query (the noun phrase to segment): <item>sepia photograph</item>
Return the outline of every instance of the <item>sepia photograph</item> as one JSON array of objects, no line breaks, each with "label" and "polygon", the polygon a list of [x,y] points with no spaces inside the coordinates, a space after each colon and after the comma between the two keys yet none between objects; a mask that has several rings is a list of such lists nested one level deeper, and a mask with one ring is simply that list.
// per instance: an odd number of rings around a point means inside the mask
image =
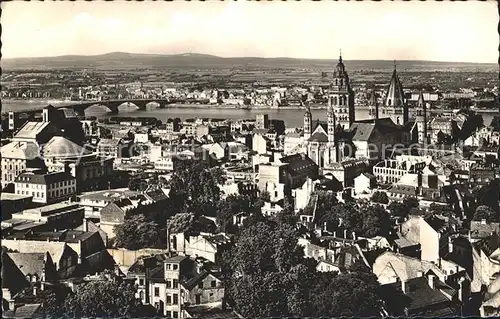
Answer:
[{"label": "sepia photograph", "polygon": [[1,246],[2,318],[289,318],[498,317],[500,311],[500,1],[174,1],[3,1],[1,5]]}]

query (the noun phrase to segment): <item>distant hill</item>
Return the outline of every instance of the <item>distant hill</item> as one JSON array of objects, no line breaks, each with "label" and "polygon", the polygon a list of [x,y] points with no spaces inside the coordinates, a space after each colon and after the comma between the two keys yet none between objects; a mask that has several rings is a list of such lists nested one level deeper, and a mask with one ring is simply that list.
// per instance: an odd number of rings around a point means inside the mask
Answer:
[{"label": "distant hill", "polygon": [[[2,59],[1,66],[4,70],[22,70],[31,69],[35,70],[54,69],[88,69],[105,70],[128,69],[202,69],[253,68],[257,69],[276,68],[297,68],[323,70],[327,71],[337,64],[337,59],[326,60],[316,59],[274,58],[244,57],[235,57],[227,58],[210,55],[194,53],[189,53],[169,55],[159,54],[142,54],[119,52],[113,52],[100,55],[69,55],[52,57],[22,58]],[[407,61],[397,61],[398,69],[404,70],[429,71],[433,70],[446,71],[491,71],[495,72],[498,68],[497,64],[462,63],[452,62],[418,61]],[[374,60],[345,60],[346,65],[350,71],[369,70],[392,70],[394,61]]]}]

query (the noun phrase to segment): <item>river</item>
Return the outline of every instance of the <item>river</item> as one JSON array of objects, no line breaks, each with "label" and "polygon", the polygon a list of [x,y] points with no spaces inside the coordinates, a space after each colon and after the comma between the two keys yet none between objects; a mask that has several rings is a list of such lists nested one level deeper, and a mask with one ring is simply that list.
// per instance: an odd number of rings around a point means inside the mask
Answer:
[{"label": "river", "polygon": [[[214,118],[237,119],[254,119],[257,114],[268,114],[270,119],[275,119],[284,120],[287,127],[297,127],[302,126],[304,109],[253,109],[249,110],[233,108],[218,108],[214,106],[205,108],[197,107],[170,107],[163,109],[156,108],[148,106],[147,110],[138,110],[134,105],[128,106],[125,104],[119,107],[119,112],[118,116],[139,117],[154,117],[165,122],[169,118],[179,118],[182,120],[189,118]],[[43,107],[50,103],[56,106],[61,102],[53,101],[36,101],[31,102],[15,100],[11,100],[2,105],[2,112],[26,110],[34,109]],[[107,108],[100,106],[93,106],[86,109],[85,116],[95,116],[99,118],[114,116],[107,113]],[[322,109],[311,109],[313,120],[319,119],[326,120],[326,110]],[[363,120],[368,118],[368,109],[365,108],[361,109],[356,109],[356,120]],[[482,113],[485,125],[489,125],[494,117],[495,113]],[[69,102],[62,102],[66,104]]]}]

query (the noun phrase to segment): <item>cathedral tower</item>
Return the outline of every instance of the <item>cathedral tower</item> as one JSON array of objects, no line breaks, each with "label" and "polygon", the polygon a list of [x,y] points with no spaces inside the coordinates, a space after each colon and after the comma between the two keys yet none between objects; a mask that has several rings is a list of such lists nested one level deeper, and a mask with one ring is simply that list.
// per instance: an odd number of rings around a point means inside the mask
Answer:
[{"label": "cathedral tower", "polygon": [[327,113],[327,130],[328,142],[330,143],[334,143],[336,126],[335,114],[334,113],[333,107],[329,105]]},{"label": "cathedral tower", "polygon": [[403,125],[407,123],[409,119],[409,113],[408,106],[404,97],[404,91],[401,83],[397,74],[396,65],[394,65],[394,69],[393,71],[391,80],[389,85],[384,103],[384,113],[390,117],[395,124]]},{"label": "cathedral tower", "polygon": [[312,114],[311,114],[309,106],[306,106],[306,111],[304,115],[304,124],[303,122],[304,137],[306,140],[310,138],[311,137],[312,129]]},{"label": "cathedral tower", "polygon": [[338,124],[344,129],[348,129],[355,120],[354,99],[354,93],[350,85],[349,78],[342,60],[342,56],[340,55],[338,63],[334,72],[333,82],[331,85],[329,93],[329,98],[331,98],[331,104]]},{"label": "cathedral tower", "polygon": [[378,119],[379,117],[379,106],[377,97],[377,93],[374,91],[372,91],[368,99],[369,115],[371,119]]},{"label": "cathedral tower", "polygon": [[421,144],[426,144],[427,142],[427,111],[426,106],[423,95],[422,90],[420,90],[419,96],[417,104],[417,114],[416,118],[418,134],[418,143]]}]

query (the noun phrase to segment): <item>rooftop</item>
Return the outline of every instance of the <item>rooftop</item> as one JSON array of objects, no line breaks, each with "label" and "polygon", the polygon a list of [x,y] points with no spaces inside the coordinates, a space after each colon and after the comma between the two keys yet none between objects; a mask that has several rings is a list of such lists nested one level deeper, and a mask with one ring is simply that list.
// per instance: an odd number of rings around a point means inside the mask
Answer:
[{"label": "rooftop", "polygon": [[29,139],[36,139],[36,137],[51,123],[47,122],[40,122],[28,121],[14,136],[14,138]]},{"label": "rooftop", "polygon": [[29,183],[34,184],[49,185],[65,181],[70,181],[75,179],[72,175],[67,172],[38,173],[26,172],[16,177],[15,182],[20,183]]}]

